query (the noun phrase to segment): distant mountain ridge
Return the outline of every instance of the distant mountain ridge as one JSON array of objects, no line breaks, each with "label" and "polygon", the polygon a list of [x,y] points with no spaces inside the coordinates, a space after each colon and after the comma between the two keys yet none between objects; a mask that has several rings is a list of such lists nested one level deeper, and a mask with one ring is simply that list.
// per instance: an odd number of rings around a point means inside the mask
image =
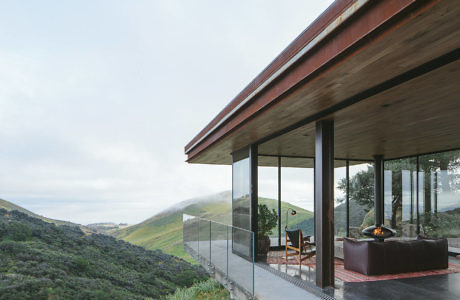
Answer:
[{"label": "distant mountain ridge", "polygon": [[70,226],[85,227],[81,225],[67,221],[57,220],[48,218],[34,213],[26,209],[11,202],[7,201],[3,199],[0,199],[0,208],[3,208],[8,211],[12,211],[15,210],[23,213],[29,216],[40,219],[43,221],[50,223],[53,223],[57,225],[65,225]]}]

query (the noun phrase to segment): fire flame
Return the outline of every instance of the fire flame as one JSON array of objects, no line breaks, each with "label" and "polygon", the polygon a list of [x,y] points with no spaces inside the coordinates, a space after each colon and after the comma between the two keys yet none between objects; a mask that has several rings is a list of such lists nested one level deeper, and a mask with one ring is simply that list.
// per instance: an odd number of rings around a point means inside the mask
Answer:
[{"label": "fire flame", "polygon": [[384,232],[381,227],[378,227],[373,230],[373,235],[378,236],[383,236],[384,234]]}]

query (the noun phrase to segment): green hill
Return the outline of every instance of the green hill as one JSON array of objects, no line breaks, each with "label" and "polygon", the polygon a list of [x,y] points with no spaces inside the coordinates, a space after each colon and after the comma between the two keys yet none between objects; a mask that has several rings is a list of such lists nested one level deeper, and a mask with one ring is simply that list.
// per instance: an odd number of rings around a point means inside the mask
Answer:
[{"label": "green hill", "polygon": [[109,236],[100,234],[84,234],[78,226],[58,226],[27,215],[16,210],[10,211],[0,208],[0,299],[158,299],[172,293],[177,289],[187,287],[198,281],[204,280],[208,276],[201,267],[191,265],[183,260],[157,250],[153,251],[121,241]]},{"label": "green hill", "polygon": [[224,192],[214,196],[185,201],[136,225],[131,226],[114,232],[113,235],[118,238],[149,249],[160,249],[166,253],[181,257],[189,261],[193,261],[191,257],[183,250],[182,241],[182,213],[199,216],[224,223],[231,223],[231,192]]},{"label": "green hill", "polygon": [[32,217],[37,218],[49,223],[53,223],[57,225],[77,226],[81,226],[81,225],[66,221],[56,220],[44,217],[40,215],[34,213],[15,204],[5,200],[1,199],[0,200],[0,208],[2,208],[8,211],[16,210],[25,214]]},{"label": "green hill", "polygon": [[[187,214],[197,216],[227,224],[231,224],[232,215],[231,214],[232,205],[231,200],[231,191],[227,191],[218,194],[206,197],[193,199],[185,201],[136,225],[131,226],[114,232],[113,235],[118,238],[149,249],[160,249],[166,253],[180,257],[192,262],[194,260],[183,250],[182,239],[182,215]],[[296,206],[283,202],[282,207],[283,214],[288,207],[297,210],[297,217],[290,217],[289,222],[290,227],[295,226],[312,218],[313,213]],[[276,209],[278,204],[276,199],[259,198],[259,204],[265,204],[271,209]],[[283,220],[282,229],[286,225]]]}]

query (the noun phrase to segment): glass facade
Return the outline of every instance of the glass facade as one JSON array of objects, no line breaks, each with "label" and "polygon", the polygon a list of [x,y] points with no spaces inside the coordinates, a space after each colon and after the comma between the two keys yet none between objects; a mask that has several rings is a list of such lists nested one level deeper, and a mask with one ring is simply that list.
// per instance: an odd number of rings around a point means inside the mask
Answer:
[{"label": "glass facade", "polygon": [[[271,167],[263,166],[258,166],[258,197],[259,212],[258,221],[259,221],[258,232],[259,239],[268,236],[270,240],[270,246],[275,246],[279,244],[278,238],[279,234],[278,229],[279,224],[278,211],[278,167],[276,166]],[[273,164],[277,165],[278,161],[277,156],[273,160]],[[260,208],[261,206],[265,206],[264,208]]]},{"label": "glass facade", "polygon": [[397,231],[397,236],[408,237],[415,237],[418,233],[430,237],[445,237],[449,239],[449,244],[457,245],[460,234],[460,150],[423,155],[402,159],[385,161],[386,176],[385,180],[385,222]]},{"label": "glass facade", "polygon": [[346,195],[347,185],[346,171],[347,173],[346,161],[336,161],[334,171],[334,180],[335,184],[334,197],[334,235],[337,237],[345,237],[347,234],[347,199]]},{"label": "glass facade", "polygon": [[368,162],[350,161],[349,172],[349,235],[356,238],[363,237],[361,233],[363,229],[374,224],[374,169],[373,164]]},{"label": "glass facade", "polygon": [[[285,245],[285,228],[292,229],[301,229],[304,236],[314,236],[314,160],[310,158],[292,158],[282,157],[281,160],[281,202],[281,244]],[[293,209],[297,214],[292,215]]]},{"label": "glass facade", "polygon": [[444,237],[452,239],[456,239],[460,238],[460,151],[451,151],[419,156],[419,214],[420,234],[431,237]]},{"label": "glass facade", "polygon": [[[249,151],[248,155],[233,162],[232,175],[232,223],[234,227],[241,228],[247,230],[251,230],[251,217],[250,186],[250,166]],[[232,239],[233,243],[232,247],[233,251],[243,256],[248,257],[252,257],[252,246],[250,243],[251,239],[248,232],[241,230],[232,230]]]},{"label": "glass facade", "polygon": [[384,222],[386,226],[396,230],[396,236],[411,237],[416,237],[416,218],[417,220],[416,209],[416,157],[394,160],[385,161],[385,169],[384,186],[385,190],[384,207],[385,212],[384,217]]},{"label": "glass facade", "polygon": [[[460,236],[460,150],[384,161],[384,225],[395,230],[397,237],[412,238],[420,234],[430,237],[447,237],[450,245],[458,244]],[[265,156],[261,155],[257,158],[262,165],[258,166],[258,221],[257,244],[262,240],[270,240],[269,246],[283,246],[285,241],[285,228],[294,229],[301,228],[304,235],[314,236],[314,159],[309,158]],[[336,160],[334,174],[335,195],[334,204],[334,233],[336,237],[349,237],[364,238],[361,233],[363,229],[374,224],[374,167],[372,162]],[[251,206],[251,163],[248,151],[233,161],[233,226],[247,230],[253,230]],[[247,257],[251,257],[252,245],[248,242],[252,239],[245,232],[233,233],[233,250]]]}]

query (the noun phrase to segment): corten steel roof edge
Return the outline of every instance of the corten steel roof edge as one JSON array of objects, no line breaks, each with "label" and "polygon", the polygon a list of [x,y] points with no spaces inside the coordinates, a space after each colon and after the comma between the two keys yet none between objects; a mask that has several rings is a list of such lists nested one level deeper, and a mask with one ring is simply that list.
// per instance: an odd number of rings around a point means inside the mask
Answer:
[{"label": "corten steel roof edge", "polygon": [[[189,162],[201,152],[248,121],[257,115],[272,104],[279,101],[285,95],[296,88],[300,82],[304,84],[312,74],[317,75],[326,71],[331,63],[335,65],[344,59],[340,54],[348,52],[354,46],[362,47],[359,42],[364,41],[372,34],[372,40],[385,35],[414,17],[413,11],[420,12],[430,7],[439,1],[434,0],[420,1],[410,0],[396,1],[389,0],[385,1],[370,1],[368,5],[364,5],[366,1],[352,3],[351,6],[361,3],[360,9],[355,9],[354,13],[348,16],[350,20],[343,22],[342,13],[335,21],[339,21],[340,26],[328,33],[325,38],[326,42],[310,48],[301,58],[299,62],[283,73],[279,74],[274,83],[267,85],[265,89],[248,102],[237,114],[235,110],[233,115],[228,115],[225,121],[207,131],[203,134],[199,135],[186,146],[186,152]],[[393,24],[389,29],[377,30],[385,24]],[[301,71],[306,74],[299,74],[297,67],[302,67]],[[254,104],[259,107],[253,108]],[[351,7],[349,5],[344,11]]]},{"label": "corten steel roof edge", "polygon": [[335,19],[356,0],[336,0],[293,41],[253,80],[228,104],[224,108],[221,112],[198,133],[185,147],[185,152],[188,153],[197,141],[210,131],[214,126],[234,109],[271,76],[275,72],[287,62],[307,44],[329,25]]}]

